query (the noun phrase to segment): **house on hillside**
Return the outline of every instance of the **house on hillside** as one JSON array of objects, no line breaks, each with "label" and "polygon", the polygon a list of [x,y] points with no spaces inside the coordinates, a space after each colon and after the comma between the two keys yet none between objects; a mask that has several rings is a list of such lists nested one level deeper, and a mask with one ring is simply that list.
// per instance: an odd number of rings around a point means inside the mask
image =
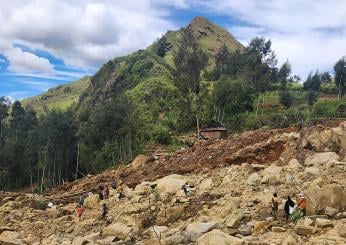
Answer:
[{"label": "house on hillside", "polygon": [[227,129],[221,124],[213,120],[208,124],[208,125],[200,130],[200,133],[203,138],[210,139],[217,139],[226,138],[227,136]]}]

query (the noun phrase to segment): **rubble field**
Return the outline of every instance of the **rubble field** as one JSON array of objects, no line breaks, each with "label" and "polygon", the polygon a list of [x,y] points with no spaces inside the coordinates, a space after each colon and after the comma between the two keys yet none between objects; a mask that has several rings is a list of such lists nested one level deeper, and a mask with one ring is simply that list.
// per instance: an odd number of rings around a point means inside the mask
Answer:
[{"label": "rubble field", "polygon": [[[173,153],[145,155],[139,155],[130,165],[122,165],[116,169],[111,169],[99,175],[89,176],[73,182],[66,183],[42,195],[23,193],[0,193],[0,244],[112,244],[167,245],[190,244],[208,245],[241,244],[346,244],[346,122],[333,121],[319,125],[310,125],[299,130],[295,127],[272,130],[264,129],[231,135],[225,140],[195,141],[191,147],[183,148]],[[297,224],[285,220],[283,208],[284,203],[288,195],[296,202],[300,192],[305,194],[307,201],[307,216],[300,219]],[[109,200],[100,201],[95,189],[100,184],[110,184],[112,180],[122,183],[125,197],[119,198],[118,190],[111,189]],[[272,219],[270,202],[273,192],[277,192],[280,200],[278,220]],[[84,212],[80,220],[75,213],[80,194],[91,192],[95,193],[85,198]],[[102,220],[100,208],[103,203],[107,204],[109,211],[107,220]],[[185,195],[182,187],[187,181],[192,188],[189,194]],[[51,209],[46,206],[48,202],[55,204]]]}]

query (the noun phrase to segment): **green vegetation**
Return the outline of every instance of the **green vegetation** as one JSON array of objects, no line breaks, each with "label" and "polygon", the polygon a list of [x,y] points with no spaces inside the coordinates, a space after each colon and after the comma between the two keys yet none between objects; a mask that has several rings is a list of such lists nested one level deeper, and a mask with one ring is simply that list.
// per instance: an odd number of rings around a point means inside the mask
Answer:
[{"label": "green vegetation", "polygon": [[39,114],[43,114],[49,110],[58,109],[66,111],[69,108],[75,103],[77,103],[81,94],[87,89],[90,84],[90,77],[84,77],[81,79],[65,85],[61,85],[50,89],[46,92],[38,96],[33,97],[25,99],[21,102],[24,107],[29,106],[33,107],[35,111]]},{"label": "green vegetation", "polygon": [[346,111],[346,102],[342,97],[344,93],[344,57],[335,64],[335,79],[327,73],[312,72],[303,84],[299,83],[300,78],[291,74],[291,68],[288,60],[279,69],[270,41],[263,38],[253,38],[248,47],[244,47],[223,29],[199,16],[190,25],[177,31],[170,31],[145,50],[140,50],[127,56],[116,58],[105,63],[94,76],[84,78],[73,83],[55,88],[41,95],[10,105],[6,98],[0,98],[0,184],[12,188],[30,185],[38,191],[58,185],[67,180],[72,180],[89,173],[96,173],[120,163],[128,163],[138,154],[149,148],[157,146],[170,150],[176,150],[184,144],[178,141],[176,135],[199,131],[200,125],[204,125],[213,119],[222,123],[232,132],[257,129],[263,127],[285,127],[295,124],[301,124],[317,118],[345,117]]}]

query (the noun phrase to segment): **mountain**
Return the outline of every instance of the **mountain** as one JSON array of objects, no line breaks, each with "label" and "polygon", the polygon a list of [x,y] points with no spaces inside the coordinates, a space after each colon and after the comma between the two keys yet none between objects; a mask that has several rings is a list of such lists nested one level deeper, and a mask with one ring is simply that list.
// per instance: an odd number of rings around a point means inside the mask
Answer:
[{"label": "mountain", "polygon": [[56,87],[50,89],[46,92],[37,96],[25,99],[22,102],[23,106],[32,106],[35,110],[39,114],[44,112],[44,110],[49,109],[60,109],[64,110],[70,107],[74,103],[78,102],[80,94],[86,90],[90,84],[90,77],[86,76],[78,80],[65,85],[60,85]]},{"label": "mountain", "polygon": [[[76,102],[83,92],[83,95],[77,106],[78,110],[82,110],[83,108],[102,103],[102,102],[125,92],[131,95],[145,94],[159,85],[170,90],[174,89],[171,74],[173,67],[173,53],[177,46],[177,43],[182,32],[182,29],[174,31],[167,31],[165,35],[168,49],[163,59],[152,52],[157,42],[154,43],[144,50],[140,50],[126,56],[116,58],[105,63],[95,75],[89,78],[83,78],[70,84],[56,87],[43,94],[27,99],[23,101],[24,105],[31,105],[41,113],[45,105],[48,109],[59,108],[64,109]],[[214,55],[221,46],[226,45],[232,51],[238,50],[243,50],[244,46],[240,43],[226,30],[203,17],[195,17],[188,25],[193,31],[198,44],[209,57],[209,66],[213,66],[214,62]],[[145,87],[142,83],[148,84]],[[67,90],[71,87],[71,91]]]}]

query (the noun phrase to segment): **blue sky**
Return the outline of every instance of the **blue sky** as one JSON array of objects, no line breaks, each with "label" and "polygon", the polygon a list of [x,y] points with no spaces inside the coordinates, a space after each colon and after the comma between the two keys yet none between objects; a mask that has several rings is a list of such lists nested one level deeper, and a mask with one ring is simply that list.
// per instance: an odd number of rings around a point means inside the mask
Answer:
[{"label": "blue sky", "polygon": [[271,39],[280,64],[288,59],[292,65],[293,73],[305,77],[311,70],[332,71],[332,66],[341,56],[346,55],[346,1],[338,0],[325,1],[319,0],[292,0],[288,1],[276,0],[172,0],[128,0],[124,1],[100,0],[30,0],[24,1],[2,0],[0,4],[0,21],[2,25],[0,32],[0,95],[10,96],[14,99],[20,99],[39,94],[52,87],[75,80],[85,75],[93,75],[106,60],[128,54],[138,49],[144,48],[153,42],[167,30],[177,29],[187,24],[196,16],[203,16],[224,27],[245,45],[255,36],[263,36]]}]

